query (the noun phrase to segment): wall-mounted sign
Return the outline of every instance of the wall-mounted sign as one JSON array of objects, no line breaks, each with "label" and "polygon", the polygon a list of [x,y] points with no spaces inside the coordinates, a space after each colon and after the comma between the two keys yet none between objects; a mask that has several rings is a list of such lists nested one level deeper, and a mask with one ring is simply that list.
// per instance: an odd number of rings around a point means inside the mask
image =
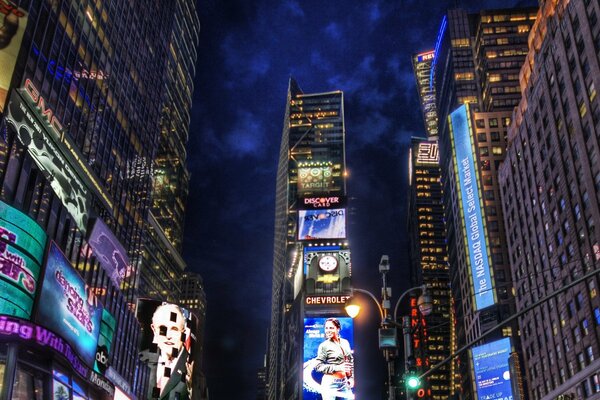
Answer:
[{"label": "wall-mounted sign", "polygon": [[509,360],[511,352],[511,347],[510,338],[508,337],[486,344],[472,348],[471,352],[473,368],[475,376],[474,382],[476,387],[477,397],[478,400],[496,399],[512,399],[513,395],[511,383],[511,378],[509,370]]},{"label": "wall-mounted sign", "polygon": [[417,61],[420,62],[429,61],[433,60],[435,55],[435,51],[433,50],[430,51],[418,54],[417,57]]},{"label": "wall-mounted sign", "polygon": [[343,196],[322,196],[318,197],[305,197],[300,199],[300,208],[307,209],[315,209],[336,208],[340,208],[345,206],[346,202],[346,198]]},{"label": "wall-mounted sign", "polygon": [[97,343],[100,330],[100,323],[103,307],[76,270],[72,266],[56,244],[53,241],[49,247],[44,278],[37,312],[36,321],[56,332],[67,340],[76,350],[89,367],[94,364],[97,351]]},{"label": "wall-mounted sign", "polygon": [[448,117],[453,147],[454,164],[461,201],[460,206],[464,231],[466,235],[466,245],[469,261],[469,267],[471,274],[472,291],[475,302],[475,309],[480,310],[495,304],[495,292],[493,288],[488,254],[483,212],[481,205],[479,180],[474,157],[469,110],[468,103],[456,109]]},{"label": "wall-mounted sign", "polygon": [[0,316],[0,342],[5,338],[10,339],[17,339],[35,343],[40,346],[47,347],[64,356],[76,372],[82,377],[87,379],[89,370],[75,352],[69,343],[59,336],[44,327],[35,324],[18,318],[4,316]]},{"label": "wall-mounted sign", "polygon": [[17,59],[18,54],[21,47],[22,41],[28,18],[26,11],[18,7],[13,1],[7,0],[0,0],[0,21],[2,21],[2,33],[0,36],[0,64],[2,67],[0,70],[0,113],[4,110],[6,103],[7,96]]},{"label": "wall-mounted sign", "polygon": [[114,336],[114,332],[116,328],[116,321],[112,314],[105,309],[103,309],[101,319],[100,330],[94,364],[94,371],[105,374],[109,364],[110,351],[112,346],[112,341]]},{"label": "wall-mounted sign", "polygon": [[303,384],[303,400],[339,399],[354,399],[354,350],[353,319],[348,317],[338,317],[332,318],[317,317],[304,319]]},{"label": "wall-mounted sign", "polygon": [[[85,232],[90,208],[89,192],[81,179],[61,152],[50,135],[62,135],[62,125],[45,104],[44,100],[31,85],[29,80],[24,89],[19,91],[13,91],[6,112],[7,125],[11,126],[17,134],[19,141],[26,146],[34,161],[48,180],[53,190],[72,216],[79,229]],[[37,104],[41,111],[36,111],[29,103]],[[29,102],[25,100],[24,96],[29,97]]]},{"label": "wall-mounted sign", "polygon": [[304,240],[327,239],[342,239],[346,237],[346,221],[345,217],[346,213],[345,209],[319,209],[315,210],[298,210],[298,216],[299,220],[298,227],[298,240]]},{"label": "wall-mounted sign", "polygon": [[439,154],[438,145],[437,141],[431,141],[427,142],[423,142],[419,143],[416,160],[416,165],[420,165],[424,164],[429,165],[439,165]]},{"label": "wall-mounted sign", "polygon": [[0,314],[13,316],[25,319],[30,319],[41,267],[43,260],[43,253],[47,238],[46,234],[36,222],[23,213],[5,203],[0,200]]},{"label": "wall-mounted sign", "polygon": [[310,296],[311,295],[305,297],[305,304],[310,306],[317,305],[344,305],[350,297],[349,295],[344,295]]},{"label": "wall-mounted sign", "polygon": [[[351,282],[351,265],[350,250],[324,251],[316,251],[310,247],[305,247],[304,252],[304,263],[305,285],[307,295],[318,294],[322,294],[333,295],[345,293],[350,290]],[[332,298],[337,296],[331,296]]]},{"label": "wall-mounted sign", "polygon": [[97,218],[94,223],[88,242],[92,248],[95,255],[115,286],[119,288],[123,279],[131,274],[131,269],[126,251],[119,241],[105,223],[101,219]]}]

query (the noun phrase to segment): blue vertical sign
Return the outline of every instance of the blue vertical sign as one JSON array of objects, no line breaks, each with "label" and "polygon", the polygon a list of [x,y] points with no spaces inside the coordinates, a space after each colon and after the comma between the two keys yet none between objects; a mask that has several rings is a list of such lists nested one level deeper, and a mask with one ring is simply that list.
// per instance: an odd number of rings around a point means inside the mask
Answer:
[{"label": "blue vertical sign", "polygon": [[472,359],[475,376],[477,399],[482,400],[494,399],[501,400],[512,400],[513,396],[509,366],[509,360],[511,349],[510,338],[507,337],[472,349]]},{"label": "blue vertical sign", "polygon": [[464,226],[466,230],[467,244],[474,297],[476,310],[480,310],[495,304],[494,291],[492,287],[492,282],[482,212],[480,204],[480,194],[477,177],[478,171],[475,166],[469,119],[469,110],[467,105],[462,105],[449,115],[450,130],[454,145],[455,167],[459,180],[459,189],[461,196],[462,213]]}]

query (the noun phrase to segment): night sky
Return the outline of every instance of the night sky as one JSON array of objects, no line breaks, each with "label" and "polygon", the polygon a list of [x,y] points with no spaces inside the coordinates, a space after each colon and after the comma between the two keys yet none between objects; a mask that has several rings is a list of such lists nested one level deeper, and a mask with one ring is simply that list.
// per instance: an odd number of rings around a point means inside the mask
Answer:
[{"label": "night sky", "polygon": [[[348,238],[352,251],[353,285],[370,291],[379,297],[381,281],[377,265],[382,254],[389,254],[392,269],[389,278],[394,300],[409,287],[407,241],[408,146],[411,136],[425,136],[411,64],[412,54],[433,48],[441,20],[447,9],[456,5],[471,11],[523,5],[537,5],[535,0],[494,0],[452,1],[430,0],[372,1],[198,0],[201,28],[188,149],[188,167],[192,175],[187,207],[184,254],[189,269],[202,274],[208,303],[204,365],[212,400],[253,400],[256,395],[256,371],[263,364],[270,318],[276,171],[284,117],[288,80],[293,76],[305,93],[341,90],[344,94],[349,199]],[[355,324],[356,349],[357,399],[380,399],[385,367],[376,339],[378,320],[376,308],[372,305]]]}]

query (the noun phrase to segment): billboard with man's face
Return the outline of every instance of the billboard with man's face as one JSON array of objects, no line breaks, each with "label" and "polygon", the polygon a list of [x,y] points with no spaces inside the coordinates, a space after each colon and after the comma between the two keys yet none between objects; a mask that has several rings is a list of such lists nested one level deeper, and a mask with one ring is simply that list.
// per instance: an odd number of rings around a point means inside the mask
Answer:
[{"label": "billboard with man's face", "polygon": [[325,398],[350,399],[355,399],[354,390],[354,348],[353,319],[348,317],[311,317],[304,319],[303,388],[303,400],[321,400]]},{"label": "billboard with man's face", "polygon": [[197,350],[197,335],[199,331],[199,322],[197,317],[188,310],[175,304],[148,299],[139,299],[136,308],[137,317],[142,327],[142,336],[140,356],[141,360],[147,363],[150,368],[150,375],[148,388],[147,399],[168,398],[191,399],[193,386],[194,365],[199,354]]},{"label": "billboard with man's face", "polygon": [[44,278],[36,318],[37,323],[55,332],[69,342],[88,366],[93,366],[96,355],[98,336],[100,332],[100,324],[103,308],[97,298],[55,243],[51,242],[49,247]]}]

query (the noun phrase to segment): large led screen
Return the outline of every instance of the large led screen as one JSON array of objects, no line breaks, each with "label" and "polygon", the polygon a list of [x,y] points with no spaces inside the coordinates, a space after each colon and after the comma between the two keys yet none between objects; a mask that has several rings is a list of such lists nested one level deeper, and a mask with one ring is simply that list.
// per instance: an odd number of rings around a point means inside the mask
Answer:
[{"label": "large led screen", "polygon": [[15,131],[20,142],[27,147],[28,152],[49,182],[53,190],[70,214],[80,230],[86,233],[88,217],[90,213],[90,195],[87,187],[55,142],[62,134],[62,126],[49,108],[40,111],[40,107],[44,107],[47,103],[41,96],[30,80],[26,80],[24,88],[12,92],[9,103],[6,109],[6,123]]},{"label": "large led screen", "polygon": [[304,269],[306,288],[306,294],[334,294],[345,293],[350,290],[351,278],[351,265],[350,250],[340,250],[338,246],[332,246],[332,248],[322,247],[304,247]]},{"label": "large led screen", "polygon": [[20,8],[12,0],[0,0],[0,21],[2,21],[2,28],[0,36],[0,75],[0,113],[4,110],[11,81],[27,22],[27,15],[26,11]]},{"label": "large led screen", "polygon": [[[188,310],[175,304],[146,299],[139,299],[136,307],[137,317],[142,327],[142,337],[140,359],[148,364],[150,371],[147,399],[167,398],[178,393],[179,399],[187,400],[192,398],[194,366],[198,361],[199,351],[197,342],[199,326],[198,318]],[[164,365],[172,365],[166,369]]]},{"label": "large led screen", "polygon": [[314,210],[298,210],[299,219],[298,228],[298,240],[304,240],[327,239],[342,239],[346,237],[346,220],[345,218],[346,210],[342,208],[340,209]]},{"label": "large led screen", "polygon": [[474,371],[477,395],[477,400],[500,399],[512,399],[513,397],[509,367],[509,359],[511,351],[511,347],[510,338],[505,338],[480,346],[472,348],[471,352]]},{"label": "large led screen", "polygon": [[0,200],[0,315],[8,315],[25,319],[30,319],[41,267],[43,260],[43,254],[46,243],[47,237],[42,228],[31,218]]},{"label": "large led screen", "polygon": [[461,199],[463,221],[466,232],[467,245],[476,310],[480,310],[495,304],[495,297],[492,283],[482,210],[480,204],[480,191],[477,177],[478,171],[475,166],[468,105],[463,105],[450,114],[449,119],[454,148],[454,161],[458,179],[458,183]]},{"label": "large led screen", "polygon": [[316,167],[302,167],[298,168],[298,193],[307,192],[316,192],[327,191],[333,187],[333,170],[331,166],[320,166]]},{"label": "large led screen", "polygon": [[127,253],[124,248],[105,223],[100,219],[96,219],[88,241],[93,250],[94,254],[107,273],[113,283],[116,287],[120,287],[122,280],[130,274],[131,270]]},{"label": "large led screen", "polygon": [[342,399],[354,399],[354,348],[353,319],[348,317],[315,317],[304,319],[303,385],[303,400]]},{"label": "large led screen", "polygon": [[98,335],[100,331],[100,324],[103,308],[97,298],[55,243],[51,242],[48,252],[45,272],[36,319],[39,324],[55,332],[69,342],[88,366],[93,366],[96,356]]}]

